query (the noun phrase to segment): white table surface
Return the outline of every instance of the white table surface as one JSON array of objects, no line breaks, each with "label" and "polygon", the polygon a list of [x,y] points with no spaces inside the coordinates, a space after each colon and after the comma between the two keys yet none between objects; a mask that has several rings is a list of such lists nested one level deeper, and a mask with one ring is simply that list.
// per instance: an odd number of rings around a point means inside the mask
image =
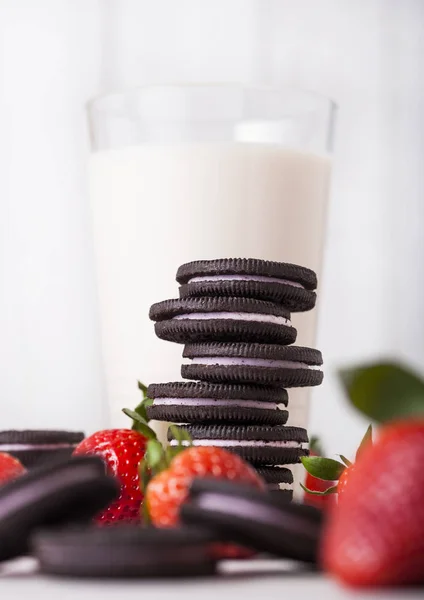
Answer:
[{"label": "white table surface", "polygon": [[279,560],[227,561],[221,565],[222,577],[178,580],[142,580],[132,581],[118,580],[94,581],[51,578],[37,574],[35,563],[28,558],[7,563],[0,568],[0,599],[27,600],[78,600],[86,598],[97,600],[195,600],[221,600],[225,599],[262,600],[273,598],[280,600],[343,600],[363,598],[369,600],[384,598],[392,600],[416,599],[424,597],[423,589],[409,590],[376,590],[362,593],[344,588],[322,574],[301,570],[292,563]]}]

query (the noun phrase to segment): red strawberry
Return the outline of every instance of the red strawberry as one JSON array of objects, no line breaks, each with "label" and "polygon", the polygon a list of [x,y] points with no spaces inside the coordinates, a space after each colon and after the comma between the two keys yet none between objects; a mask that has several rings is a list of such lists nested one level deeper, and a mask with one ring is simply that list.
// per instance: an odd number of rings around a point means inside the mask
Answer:
[{"label": "red strawberry", "polygon": [[20,461],[14,457],[7,453],[0,453],[0,484],[13,480],[26,473],[26,470]]},{"label": "red strawberry", "polygon": [[363,452],[349,476],[349,481],[338,509],[333,512],[324,541],[322,554],[324,567],[345,583],[355,586],[374,586],[424,583],[424,420],[397,422],[384,428],[378,441]]},{"label": "red strawberry", "polygon": [[192,447],[184,450],[173,459],[169,467],[157,475],[147,484],[146,501],[152,523],[159,527],[177,526],[179,519],[179,509],[181,505],[187,498],[191,482],[196,477],[214,477],[242,483],[261,489],[265,489],[265,485],[261,478],[253,468],[236,455],[219,448],[209,447]]},{"label": "red strawberry", "polygon": [[[342,462],[320,456],[316,456],[312,449],[311,456],[301,458],[302,462],[307,472],[306,486],[301,485],[305,493],[305,503],[314,504],[321,508],[329,506],[325,504],[321,505],[316,501],[325,501],[334,498],[332,506],[337,503],[333,495],[337,494],[339,502],[343,496],[350,480],[350,475],[356,466],[341,454],[340,456]],[[372,445],[372,426],[370,425],[366,432],[356,453],[356,461],[368,445]]]},{"label": "red strawberry", "polygon": [[[182,445],[191,443],[188,433],[183,429],[170,426],[179,442],[179,448],[168,448],[165,453],[157,441],[149,441],[146,457],[147,461],[141,470],[144,482],[147,487],[145,499],[145,512],[156,527],[172,527],[179,525],[179,508],[188,497],[190,485],[195,477],[213,477],[235,481],[261,489],[265,489],[265,484],[256,471],[239,457],[223,449],[212,447],[189,447]],[[230,544],[215,544],[211,550],[217,558],[248,558],[254,554],[251,550]],[[154,477],[149,480],[146,467],[150,463]]]},{"label": "red strawberry", "polygon": [[109,524],[121,521],[139,522],[140,516],[140,507],[143,497],[140,487],[138,468],[140,462],[144,457],[147,439],[137,431],[126,429],[111,429],[100,431],[82,441],[74,451],[74,455],[98,455],[103,459],[107,467],[108,472],[117,478],[121,486],[119,498],[107,507],[96,519],[101,524]]},{"label": "red strawberry", "polygon": [[97,455],[104,459],[108,472],[117,478],[121,486],[121,490],[119,498],[106,508],[95,520],[100,524],[109,524],[121,521],[140,523],[140,508],[143,498],[143,494],[140,487],[139,470],[139,465],[145,454],[147,441],[156,437],[154,433],[147,425],[146,406],[150,401],[146,398],[146,387],[139,383],[139,387],[143,393],[144,399],[134,412],[124,409],[124,413],[133,419],[133,429],[112,429],[99,431],[81,442],[75,450],[73,455]]},{"label": "red strawberry", "polygon": [[339,503],[343,499],[347,489],[349,487],[352,474],[355,470],[355,464],[352,464],[344,470],[340,476],[337,485],[337,489],[338,499]]},{"label": "red strawberry", "polygon": [[[322,495],[318,495],[306,492],[304,493],[304,503],[315,506],[323,510],[327,510],[337,504],[337,498],[335,494]],[[328,487],[335,484],[335,481],[325,481],[314,476],[307,472],[305,483],[305,488],[313,492],[322,492],[326,491]],[[323,454],[317,438],[312,437],[310,443],[310,456],[320,456]]]}]

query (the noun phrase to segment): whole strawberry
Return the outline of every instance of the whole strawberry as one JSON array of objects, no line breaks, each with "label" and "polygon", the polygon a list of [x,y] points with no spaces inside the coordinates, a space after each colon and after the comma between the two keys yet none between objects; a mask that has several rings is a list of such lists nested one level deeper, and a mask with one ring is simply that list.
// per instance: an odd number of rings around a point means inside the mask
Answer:
[{"label": "whole strawberry", "polygon": [[332,515],[324,540],[322,554],[323,564],[325,568],[345,583],[356,586],[382,586],[424,583],[424,419],[393,423],[383,428],[377,442],[365,450],[355,465],[343,498],[338,508]]},{"label": "whole strawberry", "polygon": [[[154,439],[148,442],[145,460],[140,464],[140,472],[145,496],[143,509],[145,521],[150,521],[155,527],[174,527],[179,525],[179,515],[180,507],[188,497],[191,484],[195,477],[210,477],[231,480],[265,490],[265,483],[255,470],[238,456],[220,448],[210,447],[193,447],[191,437],[184,428],[171,425],[173,436],[179,444],[175,447],[167,447],[165,451],[160,443]],[[217,558],[247,558],[255,554],[251,550],[234,545],[227,543],[223,544],[214,544],[211,550]]]},{"label": "whole strawberry", "polygon": [[156,436],[147,425],[147,419],[145,413],[145,407],[149,402],[145,395],[146,389],[144,385],[138,384],[144,395],[142,403],[132,412],[125,408],[123,412],[133,419],[132,429],[111,429],[98,431],[81,442],[74,451],[74,455],[98,455],[104,460],[108,473],[116,477],[121,487],[119,498],[111,504],[101,513],[97,516],[96,521],[100,524],[113,524],[121,521],[139,523],[140,517],[140,508],[144,497],[140,486],[139,471],[139,465],[145,454],[148,439]]},{"label": "whole strawberry", "polygon": [[[337,498],[336,494],[321,494],[324,492],[330,487],[334,486],[336,482],[334,481],[325,481],[307,472],[305,483],[305,489],[310,491],[309,492],[305,491],[303,502],[326,511],[333,507],[337,502]],[[317,438],[312,437],[310,441],[310,456],[322,456],[323,453]],[[314,493],[319,491],[319,494]]]},{"label": "whole strawberry", "polygon": [[179,521],[179,509],[182,503],[187,499],[191,483],[195,477],[213,477],[230,480],[252,486],[261,489],[265,489],[265,484],[255,470],[239,457],[223,449],[210,447],[192,447],[184,450],[173,459],[168,468],[155,476],[148,484],[145,500],[152,523],[159,527],[165,527],[176,526]]},{"label": "whole strawberry", "polygon": [[[348,488],[352,473],[355,469],[355,463],[350,462],[347,458],[342,455],[340,457],[342,462],[336,460],[314,455],[313,449],[310,457],[302,457],[301,460],[307,472],[306,486],[301,485],[305,493],[304,503],[314,504],[321,508],[325,508],[329,505],[321,505],[313,500],[324,501],[330,499],[334,499],[330,506],[334,506],[335,502],[335,493],[339,502],[344,498],[345,491]],[[372,426],[370,425],[367,430],[356,453],[356,461],[360,456],[368,445],[372,445]]]},{"label": "whole strawberry", "polygon": [[26,470],[19,460],[7,453],[0,453],[0,484],[2,484],[13,480],[26,473]]}]

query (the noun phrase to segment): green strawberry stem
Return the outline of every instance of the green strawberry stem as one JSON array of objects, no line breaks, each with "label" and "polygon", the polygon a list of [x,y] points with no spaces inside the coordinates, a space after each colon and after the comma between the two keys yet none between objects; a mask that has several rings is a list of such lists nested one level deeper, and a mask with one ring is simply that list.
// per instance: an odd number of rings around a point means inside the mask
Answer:
[{"label": "green strawberry stem", "polygon": [[149,483],[155,476],[169,468],[173,460],[177,455],[193,445],[191,437],[186,429],[171,424],[169,428],[177,442],[176,446],[168,446],[164,448],[157,438],[150,438],[147,443],[145,455],[139,466],[140,480],[140,486],[145,498],[142,508],[141,517],[144,524],[150,523],[150,518],[146,494]]}]

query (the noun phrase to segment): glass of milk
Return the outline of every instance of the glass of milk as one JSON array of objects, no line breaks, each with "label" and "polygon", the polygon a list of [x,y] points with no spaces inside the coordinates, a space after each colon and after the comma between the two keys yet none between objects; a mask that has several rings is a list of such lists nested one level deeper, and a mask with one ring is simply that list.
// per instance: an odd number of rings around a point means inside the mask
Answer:
[{"label": "glass of milk", "polygon": [[[96,98],[89,105],[92,152],[89,169],[104,367],[111,427],[126,423],[121,407],[133,407],[140,401],[137,380],[148,383],[180,380],[182,346],[157,339],[148,314],[151,303],[179,296],[175,276],[178,265],[192,260],[231,257],[250,257],[296,263],[314,269],[320,276],[325,232],[335,107],[327,98],[301,90],[247,87],[236,85],[172,85],[147,87]],[[312,312],[293,316],[300,345],[314,346],[317,309]],[[290,424],[307,426],[308,390],[290,390]]]}]

